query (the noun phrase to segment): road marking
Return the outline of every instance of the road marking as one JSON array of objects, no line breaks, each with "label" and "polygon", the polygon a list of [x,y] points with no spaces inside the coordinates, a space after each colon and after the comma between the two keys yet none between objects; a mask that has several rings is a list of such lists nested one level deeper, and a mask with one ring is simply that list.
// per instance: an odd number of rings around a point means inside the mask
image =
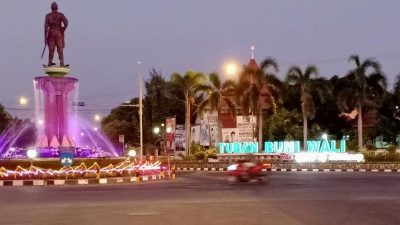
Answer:
[{"label": "road marking", "polygon": [[78,185],[84,185],[88,184],[88,180],[86,179],[78,179]]},{"label": "road marking", "polygon": [[133,216],[152,216],[159,215],[162,213],[158,212],[132,212],[134,213],[129,213],[126,215]]},{"label": "road marking", "polygon": [[99,184],[107,184],[107,180],[109,180],[105,178],[101,178],[100,180],[99,178]]},{"label": "road marking", "polygon": [[65,184],[65,180],[54,180],[54,185],[64,185]]},{"label": "road marking", "polygon": [[44,180],[33,180],[33,185],[36,186],[43,186],[44,184]]},{"label": "road marking", "polygon": [[13,186],[23,186],[23,181],[21,180],[14,180],[13,182]]}]

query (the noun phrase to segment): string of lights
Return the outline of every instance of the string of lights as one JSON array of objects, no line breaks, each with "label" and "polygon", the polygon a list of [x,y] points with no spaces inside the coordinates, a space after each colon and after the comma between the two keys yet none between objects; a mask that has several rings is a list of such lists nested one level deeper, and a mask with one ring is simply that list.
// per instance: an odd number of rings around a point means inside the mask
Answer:
[{"label": "string of lights", "polygon": [[116,165],[109,165],[105,167],[101,168],[96,162],[91,166],[87,167],[83,161],[79,166],[71,167],[72,166],[64,167],[58,170],[48,169],[44,169],[39,167],[31,166],[28,168],[23,168],[19,166],[14,170],[9,170],[3,167],[0,168],[0,178],[5,179],[15,179],[25,177],[35,177],[39,176],[45,178],[43,177],[61,176],[63,177],[71,175],[71,176],[78,175],[97,176],[95,175],[101,174],[105,176],[112,176],[117,174],[128,173],[137,173],[141,174],[152,175],[158,174],[165,168],[161,166],[161,161],[150,163],[152,162],[146,162],[142,164],[138,164],[134,162],[122,162]]}]

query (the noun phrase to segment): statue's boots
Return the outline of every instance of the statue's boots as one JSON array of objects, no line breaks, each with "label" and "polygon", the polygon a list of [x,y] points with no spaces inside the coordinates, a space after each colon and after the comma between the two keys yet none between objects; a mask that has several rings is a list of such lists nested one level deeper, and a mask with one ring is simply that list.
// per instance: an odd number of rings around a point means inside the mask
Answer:
[{"label": "statue's boots", "polygon": [[57,65],[55,63],[51,62],[49,62],[48,66],[52,66]]}]

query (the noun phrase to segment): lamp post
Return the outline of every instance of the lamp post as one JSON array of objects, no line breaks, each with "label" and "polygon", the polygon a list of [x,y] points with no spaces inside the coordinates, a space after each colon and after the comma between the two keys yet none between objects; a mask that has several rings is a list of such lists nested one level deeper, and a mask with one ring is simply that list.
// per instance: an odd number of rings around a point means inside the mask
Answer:
[{"label": "lamp post", "polygon": [[159,142],[159,138],[160,128],[157,126],[153,128],[153,132],[157,137],[156,142],[157,148],[154,152],[154,156],[157,160],[158,157],[159,145],[160,147]]},{"label": "lamp post", "polygon": [[226,74],[230,75],[228,76],[233,76],[237,74],[238,68],[237,64],[234,62],[230,62],[226,64],[224,69],[225,69]]},{"label": "lamp post", "polygon": [[98,122],[101,120],[101,116],[99,114],[95,114],[94,119],[97,123]]},{"label": "lamp post", "polygon": [[[143,98],[142,94],[143,90],[142,91],[143,86],[142,82],[142,75],[139,71],[139,113],[140,131],[140,161],[142,161],[143,155],[143,104],[142,102]],[[140,65],[141,63],[141,61],[138,61],[137,64]]]},{"label": "lamp post", "polygon": [[19,104],[24,106],[27,105],[28,101],[28,99],[23,96],[20,97],[18,103],[19,101]]},{"label": "lamp post", "polygon": [[33,159],[37,157],[37,153],[36,149],[32,148],[30,149],[28,149],[27,154],[27,155],[30,160],[30,167],[34,166],[33,165]]}]

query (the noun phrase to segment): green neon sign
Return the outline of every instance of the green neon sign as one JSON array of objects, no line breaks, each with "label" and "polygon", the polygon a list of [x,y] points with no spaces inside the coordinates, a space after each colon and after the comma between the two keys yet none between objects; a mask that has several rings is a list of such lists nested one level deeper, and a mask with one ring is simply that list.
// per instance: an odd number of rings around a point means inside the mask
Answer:
[{"label": "green neon sign", "polygon": [[[306,146],[306,151],[312,153],[342,153],[346,152],[346,140],[308,140]],[[300,141],[266,141],[264,144],[264,153],[274,154],[287,153],[300,153]],[[258,153],[258,142],[235,142],[233,143],[219,143],[219,154],[235,154],[254,153]]]},{"label": "green neon sign", "polygon": [[253,153],[258,153],[258,143],[256,142],[235,142],[233,143],[219,143],[219,153],[222,154],[226,153],[230,154],[234,154]]}]

